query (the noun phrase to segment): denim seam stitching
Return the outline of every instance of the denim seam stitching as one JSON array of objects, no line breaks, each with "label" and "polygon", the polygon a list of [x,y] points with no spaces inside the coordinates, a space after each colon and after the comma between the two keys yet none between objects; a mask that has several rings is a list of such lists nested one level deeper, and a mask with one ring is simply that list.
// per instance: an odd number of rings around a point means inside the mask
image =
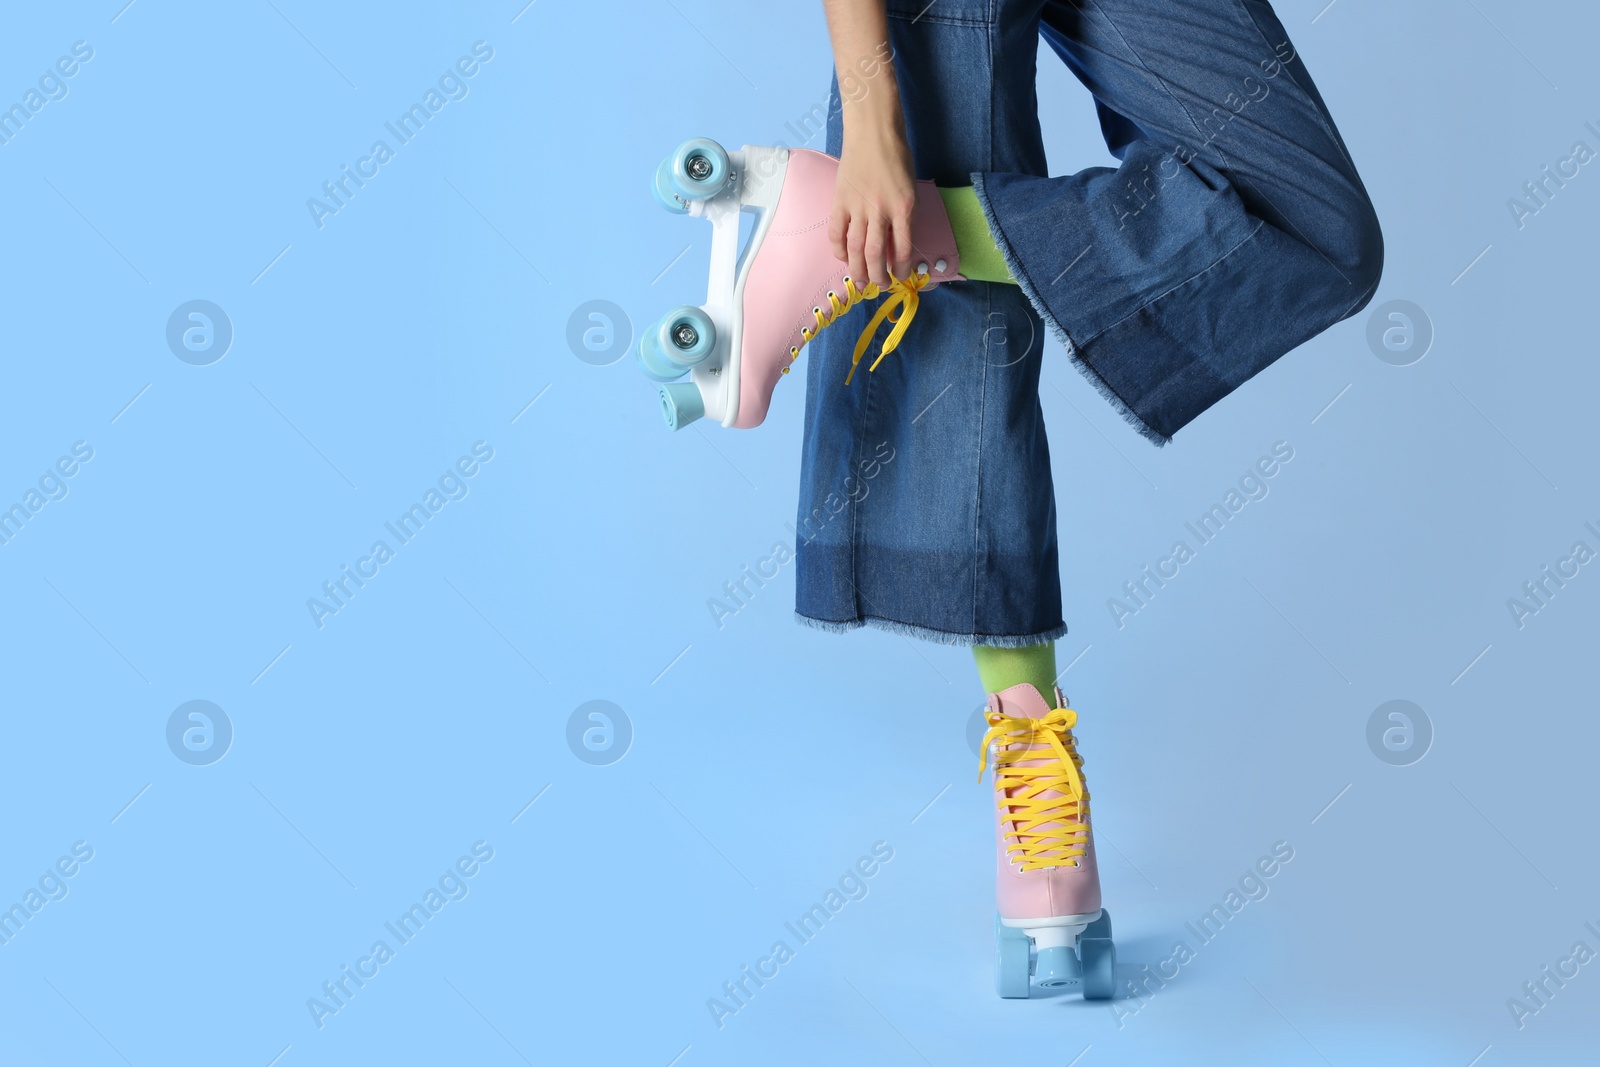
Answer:
[{"label": "denim seam stitching", "polygon": [[1256,224],[1247,235],[1205,267],[1194,274],[1145,302],[1085,340],[1084,344],[1104,335],[1119,325],[1213,270],[1242,246],[1252,240],[1262,227],[1266,225],[1265,220],[1257,219]]},{"label": "denim seam stitching", "polygon": [[[1294,58],[1287,63],[1278,57],[1276,49],[1254,15],[1249,10],[1245,0],[1238,0],[1237,6],[1249,24],[1289,76],[1291,82],[1305,99],[1324,134],[1349,168],[1352,176],[1360,183],[1358,172],[1336,129],[1311,92],[1294,77],[1293,63],[1301,60],[1301,54],[1288,35],[1285,28],[1285,42],[1294,47]],[[1309,79],[1309,73],[1302,61],[1300,68]]]},{"label": "denim seam stitching", "polygon": [[1065,622],[1045,629],[1022,634],[1005,634],[961,633],[901,621],[874,614],[857,613],[854,619],[831,620],[805,614],[797,609],[793,615],[797,623],[828,632],[847,632],[868,626],[905,636],[914,637],[934,643],[953,646],[981,645],[1017,648],[1049,643],[1067,635],[1069,628]]},{"label": "denim seam stitching", "polygon": [[[979,381],[976,454],[974,477],[974,507],[971,556],[973,563],[970,626],[971,632],[977,633],[977,618],[979,609],[980,573],[983,509],[983,464],[985,420],[987,409],[988,366],[986,357]],[[986,307],[992,309],[992,284],[984,283],[988,291],[986,295]]]},{"label": "denim seam stitching", "polygon": [[1354,309],[1370,298],[1376,290],[1381,281],[1381,277],[1376,280],[1358,295],[1345,310],[1337,321],[1342,321],[1350,317]]},{"label": "denim seam stitching", "polygon": [[[983,473],[983,440],[988,381],[986,357],[980,375],[980,385],[978,401],[978,426],[974,483],[975,490],[971,556],[973,567],[969,626],[972,632],[976,633],[980,594],[979,572],[983,505],[982,477]],[[990,68],[988,86],[985,158],[988,166],[994,166],[994,134],[995,56],[996,44],[992,25],[985,34]],[[985,308],[992,311],[993,303],[992,285],[985,284]],[[991,321],[986,314],[985,323]]]},{"label": "denim seam stitching", "polygon": [[1168,82],[1151,68],[1111,18],[1095,4],[1095,0],[1083,0],[1085,7],[1094,7],[1097,13],[1116,34],[1128,52],[1180,110],[1190,123],[1194,133],[1204,141],[1203,133],[1188,105],[1174,92]]},{"label": "denim seam stitching", "polygon": [[[860,517],[861,507],[851,507],[851,532],[850,583],[858,616],[865,598],[860,589],[859,559],[861,546],[860,529]],[[863,401],[860,419],[856,426],[854,455],[851,466],[847,468],[847,474],[861,460],[867,428],[871,424],[874,395],[872,385],[873,377],[869,372],[865,377],[866,396]]]},{"label": "denim seam stitching", "polygon": [[[890,9],[886,11],[887,17],[902,20],[914,25],[919,22],[925,22],[965,26],[992,26],[992,14],[989,20],[975,17],[955,15],[928,15],[925,8],[918,16]],[[927,7],[933,7],[932,2]]]}]

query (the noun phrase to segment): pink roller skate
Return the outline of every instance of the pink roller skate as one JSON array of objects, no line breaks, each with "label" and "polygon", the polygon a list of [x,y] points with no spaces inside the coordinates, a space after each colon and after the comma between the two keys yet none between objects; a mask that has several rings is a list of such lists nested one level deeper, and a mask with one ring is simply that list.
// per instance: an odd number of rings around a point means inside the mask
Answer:
[{"label": "pink roller skate", "polygon": [[[653,190],[666,209],[709,219],[713,231],[708,297],[703,307],[679,307],[642,333],[636,355],[646,375],[659,382],[664,419],[675,430],[705,415],[728,427],[751,428],[765,420],[774,387],[808,342],[862,301],[880,296],[880,287],[848,276],[848,265],[834,258],[827,233],[839,161],[820,152],[748,145],[734,153],[705,138],[685,142],[657,170]],[[885,318],[893,324],[878,358],[894,350],[916,313],[919,292],[959,278],[957,250],[945,210],[932,182],[920,181],[913,217],[914,273],[906,279],[895,279],[855,348],[857,364]],[[741,211],[753,213],[756,223],[743,250],[737,249]]]},{"label": "pink roller skate", "polygon": [[1047,989],[1078,986],[1086,999],[1109,999],[1114,992],[1115,955],[1109,914],[1101,908],[1101,894],[1089,813],[1089,799],[1072,730],[1078,718],[1058,689],[1053,710],[1033,686],[1024,683],[990,696],[980,774],[994,745],[997,842],[997,991],[1002,998],[1028,998],[1031,983]]}]

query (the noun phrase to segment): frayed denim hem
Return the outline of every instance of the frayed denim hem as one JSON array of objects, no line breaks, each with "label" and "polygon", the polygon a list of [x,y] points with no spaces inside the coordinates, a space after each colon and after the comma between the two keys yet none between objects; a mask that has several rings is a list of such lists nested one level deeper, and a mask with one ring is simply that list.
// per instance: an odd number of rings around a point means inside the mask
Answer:
[{"label": "frayed denim hem", "polygon": [[795,611],[795,618],[798,623],[828,632],[844,633],[868,626],[905,636],[945,645],[1020,648],[1049,643],[1066,635],[1068,628],[1065,624],[1037,634],[1017,635],[957,634],[871,616],[845,621],[821,620]]},{"label": "frayed denim hem", "polygon": [[1055,337],[1066,349],[1069,359],[1085,376],[1131,427],[1159,448],[1170,442],[1170,437],[1148,425],[1121,396],[1116,393],[1082,357],[1077,348],[1058,321],[1049,312],[1027,273],[1022,268],[1000,226],[986,192],[983,173],[972,173],[974,191],[1004,262],[1024,294]]}]

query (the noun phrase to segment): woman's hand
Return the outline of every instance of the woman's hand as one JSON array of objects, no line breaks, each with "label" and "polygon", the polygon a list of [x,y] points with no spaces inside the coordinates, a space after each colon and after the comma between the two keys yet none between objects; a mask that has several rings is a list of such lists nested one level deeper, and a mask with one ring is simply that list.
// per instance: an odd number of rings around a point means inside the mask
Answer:
[{"label": "woman's hand", "polygon": [[889,123],[846,124],[829,231],[835,257],[849,264],[851,276],[887,288],[892,276],[903,279],[908,276],[913,255],[911,219],[915,204],[916,190],[910,151],[902,132]]}]

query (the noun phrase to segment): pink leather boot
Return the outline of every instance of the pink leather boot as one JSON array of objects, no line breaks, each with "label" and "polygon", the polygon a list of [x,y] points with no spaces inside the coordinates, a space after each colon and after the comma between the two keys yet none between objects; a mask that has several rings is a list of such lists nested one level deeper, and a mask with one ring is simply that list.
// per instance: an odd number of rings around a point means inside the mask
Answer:
[{"label": "pink leather boot", "polygon": [[1080,985],[1086,998],[1108,998],[1113,991],[1115,959],[1108,914],[1104,913],[1089,810],[1089,795],[1072,731],[1078,717],[1057,688],[1055,708],[1050,707],[1034,686],[1023,683],[989,696],[983,761],[994,745],[997,878],[997,983],[1001,997],[1028,997],[1030,978],[1043,989]]},{"label": "pink leather boot", "polygon": [[[764,421],[775,386],[810,340],[849,312],[858,302],[884,295],[866,279],[849,277],[847,264],[835,258],[827,235],[839,160],[815,151],[753,146],[729,153],[711,140],[688,141],[656,172],[656,199],[670,210],[706,218],[714,225],[708,297],[703,307],[680,307],[643,332],[636,355],[643,371],[658,382],[663,415],[674,430],[704,415],[730,427],[751,428]],[[885,319],[893,325],[877,358],[894,350],[915,316],[920,293],[948,281],[961,280],[956,245],[942,201],[931,181],[918,181],[912,222],[914,255],[912,276],[894,281],[856,346],[857,364]],[[753,230],[743,250],[737,250],[740,212],[755,215]]]}]

